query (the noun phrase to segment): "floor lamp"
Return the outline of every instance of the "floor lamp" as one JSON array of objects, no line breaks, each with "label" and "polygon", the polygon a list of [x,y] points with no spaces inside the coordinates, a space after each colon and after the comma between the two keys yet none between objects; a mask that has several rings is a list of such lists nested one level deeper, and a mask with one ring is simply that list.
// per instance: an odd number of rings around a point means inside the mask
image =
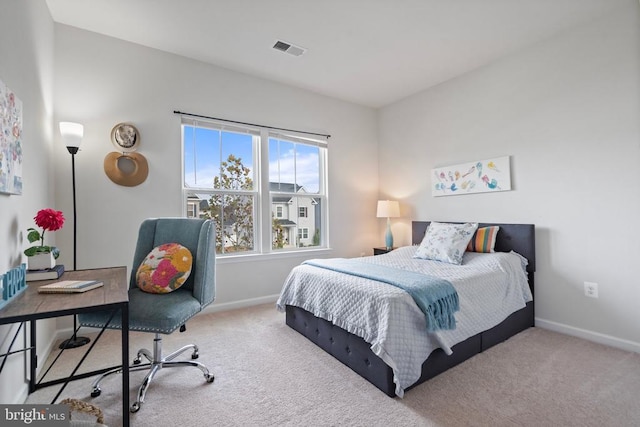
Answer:
[{"label": "floor lamp", "polygon": [[[62,139],[72,157],[72,181],[73,203],[73,270],[76,271],[76,261],[77,247],[76,238],[77,234],[76,205],[75,164],[75,156],[79,149],[83,136],[83,125],[77,123],[67,122],[60,122],[59,127]],[[80,347],[90,342],[90,338],[77,336],[77,320],[74,314],[73,336],[62,342],[59,347],[61,349]]]}]

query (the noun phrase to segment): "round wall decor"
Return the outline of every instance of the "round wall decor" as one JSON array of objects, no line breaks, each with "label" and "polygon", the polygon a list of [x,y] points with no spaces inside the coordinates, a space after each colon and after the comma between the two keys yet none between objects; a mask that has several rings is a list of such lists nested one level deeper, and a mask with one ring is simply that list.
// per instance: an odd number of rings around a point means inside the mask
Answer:
[{"label": "round wall decor", "polygon": [[104,160],[104,169],[107,176],[115,183],[124,186],[136,186],[145,181],[148,175],[148,164],[146,159],[141,153],[122,153],[112,152],[107,154]]},{"label": "round wall decor", "polygon": [[136,127],[129,123],[119,123],[112,128],[111,135],[111,141],[118,151],[125,153],[128,153],[136,151],[140,143],[140,136]]}]

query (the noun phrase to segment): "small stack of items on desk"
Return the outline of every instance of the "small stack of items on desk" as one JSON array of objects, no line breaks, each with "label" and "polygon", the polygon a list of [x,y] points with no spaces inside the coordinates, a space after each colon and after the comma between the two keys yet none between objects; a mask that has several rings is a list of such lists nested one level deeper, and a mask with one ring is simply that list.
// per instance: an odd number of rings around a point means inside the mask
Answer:
[{"label": "small stack of items on desk", "polygon": [[41,286],[37,289],[39,293],[80,293],[103,286],[103,282],[95,280],[65,280]]},{"label": "small stack of items on desk", "polygon": [[26,281],[28,282],[32,281],[47,280],[57,279],[61,277],[65,270],[63,265],[61,264],[49,269],[35,270],[27,270],[26,275]]}]

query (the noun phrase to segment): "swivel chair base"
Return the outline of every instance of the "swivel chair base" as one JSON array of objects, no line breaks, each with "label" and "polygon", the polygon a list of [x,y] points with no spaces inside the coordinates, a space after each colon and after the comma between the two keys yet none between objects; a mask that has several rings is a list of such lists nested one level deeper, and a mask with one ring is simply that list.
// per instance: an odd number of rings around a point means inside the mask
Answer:
[{"label": "swivel chair base", "polygon": [[[142,382],[139,388],[136,401],[130,406],[130,411],[134,413],[140,410],[141,406],[144,402],[147,390],[156,374],[163,368],[192,366],[201,370],[207,383],[213,383],[214,379],[214,375],[210,373],[207,367],[201,363],[193,361],[173,361],[173,359],[189,349],[193,350],[191,359],[197,359],[199,355],[197,346],[193,344],[186,345],[163,358],[162,355],[162,338],[157,332],[154,339],[153,354],[148,350],[143,348],[139,350],[136,357],[133,361],[133,366],[130,367],[130,372],[148,369],[149,371]],[[106,377],[113,374],[122,372],[122,368],[117,368],[106,372],[96,378],[92,384],[91,397],[98,397],[101,393],[100,382]],[[141,364],[143,355],[148,361],[148,363]]]}]

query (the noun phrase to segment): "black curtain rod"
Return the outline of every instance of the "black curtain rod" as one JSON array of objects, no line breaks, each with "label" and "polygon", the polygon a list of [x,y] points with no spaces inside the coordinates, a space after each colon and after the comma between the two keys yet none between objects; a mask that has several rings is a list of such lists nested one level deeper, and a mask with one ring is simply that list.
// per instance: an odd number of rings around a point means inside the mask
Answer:
[{"label": "black curtain rod", "polygon": [[244,122],[237,121],[219,118],[182,112],[174,109],[174,114],[178,114],[183,115],[200,118],[209,119],[227,122],[237,124],[260,127],[270,129],[285,131],[293,132],[302,133],[310,135],[321,136],[327,138],[327,139],[331,137],[331,135],[311,132],[306,131],[302,131],[284,128],[276,127]]}]

